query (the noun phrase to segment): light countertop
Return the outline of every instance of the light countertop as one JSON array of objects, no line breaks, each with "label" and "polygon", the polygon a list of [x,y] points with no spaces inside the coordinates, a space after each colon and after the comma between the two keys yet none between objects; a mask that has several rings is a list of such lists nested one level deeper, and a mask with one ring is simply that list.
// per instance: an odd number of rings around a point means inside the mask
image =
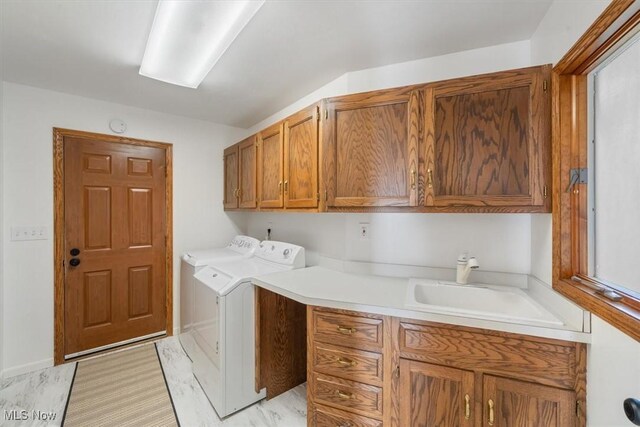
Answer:
[{"label": "light countertop", "polygon": [[[524,324],[465,317],[461,315],[446,315],[407,308],[405,300],[409,283],[409,278],[392,277],[346,273],[323,267],[316,266],[255,277],[252,281],[255,285],[307,305],[364,312],[465,326],[579,342],[590,342],[590,334],[583,332],[581,328],[566,323],[556,326],[536,326]],[[552,301],[546,302],[544,294],[530,293],[530,297],[545,308],[553,306]],[[560,320],[564,322],[563,318],[557,313],[550,310]]]}]

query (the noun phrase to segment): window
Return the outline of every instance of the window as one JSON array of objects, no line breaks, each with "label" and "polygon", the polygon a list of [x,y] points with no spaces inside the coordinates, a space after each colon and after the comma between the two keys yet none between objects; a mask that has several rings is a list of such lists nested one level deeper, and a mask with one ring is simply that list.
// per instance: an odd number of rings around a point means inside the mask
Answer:
[{"label": "window", "polygon": [[640,342],[640,277],[635,259],[640,253],[640,84],[640,1],[614,0],[603,13],[554,68],[552,133],[553,147],[553,288]]},{"label": "window", "polygon": [[588,158],[590,184],[589,199],[589,254],[588,275],[601,281],[640,298],[640,279],[638,258],[640,253],[640,39],[637,35],[615,52],[593,72],[589,74],[590,83],[590,132]]}]

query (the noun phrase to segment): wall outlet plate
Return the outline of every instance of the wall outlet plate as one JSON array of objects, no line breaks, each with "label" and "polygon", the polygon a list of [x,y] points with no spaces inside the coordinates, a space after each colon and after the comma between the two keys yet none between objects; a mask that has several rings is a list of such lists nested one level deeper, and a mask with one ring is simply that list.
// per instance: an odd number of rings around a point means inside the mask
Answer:
[{"label": "wall outlet plate", "polygon": [[369,240],[370,234],[370,224],[368,223],[359,223],[359,235],[361,240]]},{"label": "wall outlet plate", "polygon": [[40,240],[48,240],[48,228],[45,226],[12,226],[11,229],[11,241],[17,241]]}]

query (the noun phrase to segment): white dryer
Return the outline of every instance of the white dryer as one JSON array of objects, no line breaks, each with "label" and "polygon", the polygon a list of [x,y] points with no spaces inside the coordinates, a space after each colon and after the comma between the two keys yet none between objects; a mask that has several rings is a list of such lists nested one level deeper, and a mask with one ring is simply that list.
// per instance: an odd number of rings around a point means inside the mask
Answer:
[{"label": "white dryer", "polygon": [[287,243],[272,241],[263,241],[258,247],[253,257],[209,266],[195,274],[194,298],[195,302],[193,333],[195,344],[193,363],[193,372],[220,417],[225,417],[265,397],[265,391],[255,392],[255,293],[251,278],[256,276],[305,267],[305,253],[302,247]]},{"label": "white dryer", "polygon": [[194,279],[193,275],[200,270],[208,265],[220,262],[227,262],[233,260],[251,257],[260,243],[260,241],[254,238],[246,236],[239,235],[234,237],[226,247],[212,249],[208,250],[192,251],[185,253],[182,258],[180,277],[180,328],[179,339],[183,348],[189,357],[192,358],[193,348],[194,343],[191,333],[191,328],[193,320],[194,302],[193,295]]}]

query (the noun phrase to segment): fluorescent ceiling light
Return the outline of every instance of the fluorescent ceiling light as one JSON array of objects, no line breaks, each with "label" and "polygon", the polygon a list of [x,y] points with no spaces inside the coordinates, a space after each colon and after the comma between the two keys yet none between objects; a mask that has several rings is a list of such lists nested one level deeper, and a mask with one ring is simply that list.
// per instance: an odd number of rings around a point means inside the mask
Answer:
[{"label": "fluorescent ceiling light", "polygon": [[211,1],[177,0],[160,0],[158,5],[141,66],[139,71],[141,75],[173,84],[193,88],[197,88],[202,81],[225,52],[238,35],[262,6],[265,0],[215,0]]}]

